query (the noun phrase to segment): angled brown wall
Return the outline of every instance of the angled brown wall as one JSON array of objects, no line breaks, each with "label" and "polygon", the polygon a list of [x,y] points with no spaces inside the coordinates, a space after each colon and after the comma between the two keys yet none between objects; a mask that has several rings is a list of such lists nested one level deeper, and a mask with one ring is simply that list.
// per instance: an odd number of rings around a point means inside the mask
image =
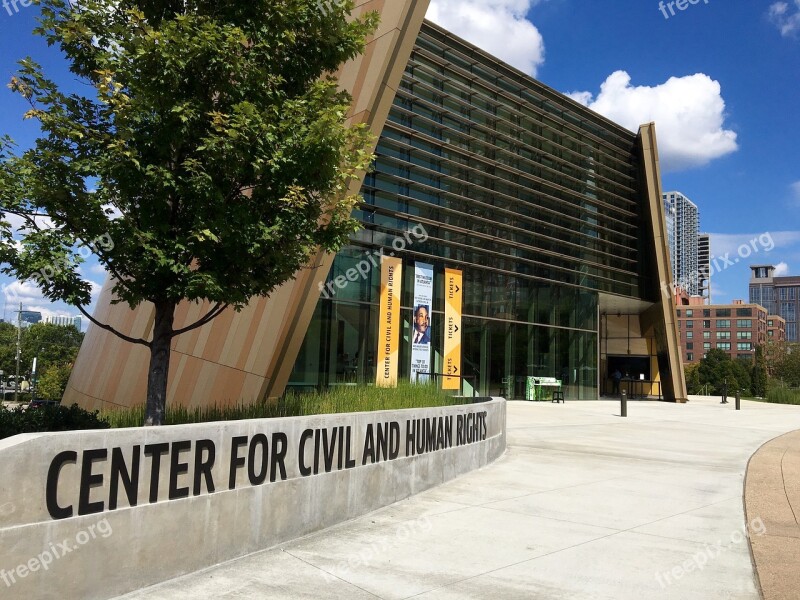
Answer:
[{"label": "angled brown wall", "polygon": [[[233,403],[280,395],[286,384],[319,296],[318,284],[326,278],[334,256],[320,254],[308,269],[300,270],[296,279],[280,288],[269,298],[256,298],[242,312],[227,311],[210,324],[173,340],[167,404],[191,406]],[[340,84],[351,92],[354,98],[350,122],[367,123],[377,139],[383,127],[428,6],[430,0],[360,0],[353,14],[371,11],[381,12],[381,24],[361,57],[343,66],[338,75]],[[145,347],[129,344],[91,324],[74,367],[63,401],[94,409],[106,405],[131,406],[144,403],[149,352]],[[152,327],[152,306],[144,305],[133,311],[123,305],[111,305],[110,284],[107,280],[98,302],[94,317],[133,337],[148,337]],[[183,303],[176,312],[176,327],[189,323],[204,313],[206,305]],[[356,181],[350,189],[357,194],[363,181]]]},{"label": "angled brown wall", "polygon": [[644,225],[651,227],[652,235],[647,235],[652,258],[648,275],[653,291],[654,305],[640,316],[642,333],[648,337],[652,335],[656,341],[658,366],[665,399],[681,403],[687,401],[687,391],[677,331],[677,318],[672,293],[673,288],[672,273],[669,258],[665,218],[662,202],[661,178],[655,128],[655,123],[640,126],[639,135],[643,190]]}]

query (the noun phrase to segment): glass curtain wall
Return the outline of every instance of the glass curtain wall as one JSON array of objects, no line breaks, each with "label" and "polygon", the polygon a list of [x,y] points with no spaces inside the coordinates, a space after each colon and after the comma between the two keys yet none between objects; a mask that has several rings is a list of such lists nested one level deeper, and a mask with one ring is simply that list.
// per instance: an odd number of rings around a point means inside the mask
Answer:
[{"label": "glass curtain wall", "polygon": [[364,227],[352,237],[352,245],[337,256],[289,386],[318,387],[374,382],[380,273],[378,267],[339,288],[349,270],[380,251],[403,258],[402,320],[403,324],[399,378],[409,377],[414,265],[418,261],[435,266],[432,324],[433,367],[441,372],[444,268],[456,268],[463,272],[463,373],[476,378],[479,393],[521,398],[527,376],[557,377],[566,384],[568,398],[597,398],[598,292],[641,299],[642,264],[649,264],[644,248],[635,135],[430,24],[424,24],[377,147],[375,164],[362,189],[363,201],[355,214]]}]

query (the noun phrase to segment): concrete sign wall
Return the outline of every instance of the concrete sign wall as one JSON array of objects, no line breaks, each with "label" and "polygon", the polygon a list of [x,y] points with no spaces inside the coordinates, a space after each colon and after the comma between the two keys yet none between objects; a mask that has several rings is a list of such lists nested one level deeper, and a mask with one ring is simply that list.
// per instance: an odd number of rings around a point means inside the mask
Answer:
[{"label": "concrete sign wall", "polygon": [[22,435],[0,441],[0,598],[107,598],[263,549],[375,510],[493,461],[505,451],[505,402],[501,399],[458,407],[214,423],[154,428]]}]

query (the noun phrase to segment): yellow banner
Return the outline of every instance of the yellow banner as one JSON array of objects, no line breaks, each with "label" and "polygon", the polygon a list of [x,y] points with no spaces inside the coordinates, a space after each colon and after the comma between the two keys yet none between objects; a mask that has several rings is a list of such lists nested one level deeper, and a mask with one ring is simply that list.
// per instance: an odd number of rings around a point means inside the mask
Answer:
[{"label": "yellow banner", "polygon": [[[461,353],[462,299],[462,271],[453,269],[445,269],[445,315],[444,360],[444,375],[462,375]],[[444,376],[442,385],[442,389],[453,390],[461,389],[460,378]]]},{"label": "yellow banner", "polygon": [[402,283],[402,259],[383,256],[381,262],[381,277],[380,300],[376,385],[380,387],[397,387],[399,356],[401,287]]}]

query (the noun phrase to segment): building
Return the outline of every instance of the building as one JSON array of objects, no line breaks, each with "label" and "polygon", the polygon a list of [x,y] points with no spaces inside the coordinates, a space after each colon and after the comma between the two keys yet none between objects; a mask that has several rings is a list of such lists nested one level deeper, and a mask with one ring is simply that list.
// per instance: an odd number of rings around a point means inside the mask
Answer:
[{"label": "building", "polygon": [[778,343],[786,341],[786,320],[776,315],[769,315],[767,322],[767,333],[768,341]]},{"label": "building", "polygon": [[[740,299],[731,304],[707,305],[678,305],[677,310],[679,333],[684,363],[698,363],[711,348],[726,351],[733,359],[753,360],[756,346],[764,346],[770,338],[779,340],[781,333],[781,317],[770,315],[765,308],[757,304],[746,304]],[[770,330],[774,332],[772,338],[769,334]]]},{"label": "building", "polygon": [[27,327],[33,324],[41,323],[42,319],[42,313],[38,311],[23,311],[25,310],[19,312],[19,321],[22,327]]},{"label": "building", "polygon": [[751,270],[751,277],[749,287],[750,301],[763,305],[771,314],[778,315],[786,321],[786,341],[793,343],[800,341],[798,337],[798,322],[800,322],[800,276],[774,276],[775,267],[771,265],[752,265]]},{"label": "building", "polygon": [[698,237],[698,261],[699,283],[699,294],[707,304],[712,302],[711,293],[711,243],[709,234],[701,233]]},{"label": "building", "polygon": [[[378,61],[354,101],[369,111],[370,125],[379,135],[375,168],[362,183],[363,204],[355,212],[363,227],[336,257],[319,257],[320,268],[303,270],[269,299],[256,299],[242,313],[229,312],[201,330],[174,340],[168,402],[192,405],[278,397],[288,388],[309,389],[357,383],[381,385],[431,372],[464,376],[456,386],[466,392],[522,398],[528,376],[551,376],[563,381],[568,399],[595,399],[609,387],[609,374],[621,367],[645,379],[645,392],[684,402],[686,393],[671,296],[661,292],[671,285],[654,126],[645,124],[636,134],[619,126],[431,23],[421,21],[426,2],[407,2],[396,24],[400,46],[367,52],[361,61]],[[88,407],[139,404],[144,395],[149,354],[91,325],[75,366],[65,399]],[[143,307],[135,311],[110,303],[110,288],[105,286],[95,316],[137,336],[146,336],[152,321]],[[428,347],[411,341],[420,322],[427,323]],[[202,306],[182,306],[175,326],[201,312]],[[356,80],[345,67],[340,79],[344,83]],[[386,103],[384,107],[364,105],[364,98]],[[396,70],[387,57],[394,56],[405,68]]]},{"label": "building", "polygon": [[80,316],[49,316],[45,318],[45,323],[53,324],[61,326],[75,326],[80,332],[82,320]]},{"label": "building", "polygon": [[699,211],[695,204],[680,192],[672,191],[663,194],[664,211],[667,225],[673,280],[677,285],[685,289],[692,296],[701,295],[701,281],[698,244],[699,240]]}]

